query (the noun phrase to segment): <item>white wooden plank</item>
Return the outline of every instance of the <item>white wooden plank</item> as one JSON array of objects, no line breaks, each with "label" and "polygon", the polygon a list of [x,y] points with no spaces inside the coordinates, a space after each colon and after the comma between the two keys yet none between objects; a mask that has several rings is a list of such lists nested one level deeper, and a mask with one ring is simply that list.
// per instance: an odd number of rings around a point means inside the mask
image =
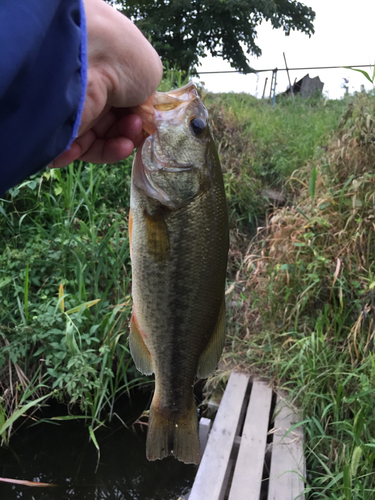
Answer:
[{"label": "white wooden plank", "polygon": [[268,387],[265,383],[258,381],[254,381],[253,383],[238,455],[229,496],[229,500],[259,500],[261,488],[262,477],[266,446],[269,419],[272,397],[272,389]]},{"label": "white wooden plank", "polygon": [[209,436],[208,442],[193,485],[189,498],[189,500],[220,500],[222,494],[225,489],[224,481],[229,463],[230,456],[238,424],[240,414],[249,379],[248,375],[241,373],[232,372],[221,402],[219,409]]},{"label": "white wooden plank", "polygon": [[199,422],[199,436],[201,455],[203,455],[208,439],[209,434],[211,427],[211,423],[212,423],[210,419],[203,417],[202,417]]},{"label": "white wooden plank", "polygon": [[285,437],[285,434],[293,424],[297,423],[300,419],[294,411],[287,406],[280,395],[278,394],[276,410],[277,415],[275,421],[271,461],[268,500],[304,500],[305,497],[302,493],[304,489],[304,482],[302,477],[305,477],[305,463],[303,451],[303,431],[301,426],[296,428]]}]

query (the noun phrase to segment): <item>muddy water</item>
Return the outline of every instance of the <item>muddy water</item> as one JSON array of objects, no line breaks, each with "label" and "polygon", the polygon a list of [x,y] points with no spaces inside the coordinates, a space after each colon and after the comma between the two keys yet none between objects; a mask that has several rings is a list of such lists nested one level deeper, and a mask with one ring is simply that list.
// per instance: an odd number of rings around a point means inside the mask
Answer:
[{"label": "muddy water", "polygon": [[[36,488],[0,483],[0,500],[136,500],[175,500],[189,492],[196,472],[196,466],[183,464],[171,457],[160,461],[148,462],[145,456],[146,433],[139,425],[133,426],[133,430],[125,428],[115,417],[112,423],[96,432],[100,453],[99,464],[97,451],[92,442],[88,442],[88,431],[84,424],[76,421],[67,421],[58,424],[42,423],[29,427],[23,426],[12,439],[8,449],[0,448],[0,477],[4,477],[52,483],[58,485],[53,488]],[[54,414],[61,414],[61,407],[52,409]],[[125,408],[121,417],[130,416]]]}]

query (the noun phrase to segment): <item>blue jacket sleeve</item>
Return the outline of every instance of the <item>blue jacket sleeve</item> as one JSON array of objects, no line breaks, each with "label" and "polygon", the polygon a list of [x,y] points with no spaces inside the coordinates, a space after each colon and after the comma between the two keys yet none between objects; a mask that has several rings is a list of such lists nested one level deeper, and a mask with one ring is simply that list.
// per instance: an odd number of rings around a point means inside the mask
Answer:
[{"label": "blue jacket sleeve", "polygon": [[83,0],[1,0],[0,7],[0,196],[8,189],[42,168],[70,146],[78,131],[85,96],[87,79],[87,60],[86,27]]}]

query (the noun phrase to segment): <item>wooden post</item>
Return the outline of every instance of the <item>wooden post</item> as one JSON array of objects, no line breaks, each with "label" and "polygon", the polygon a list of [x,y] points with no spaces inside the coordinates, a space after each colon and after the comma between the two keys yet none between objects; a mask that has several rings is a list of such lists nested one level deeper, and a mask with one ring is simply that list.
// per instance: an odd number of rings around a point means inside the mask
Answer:
[{"label": "wooden post", "polygon": [[266,87],[267,85],[268,77],[266,77],[263,91],[262,98],[263,100],[265,93]]},{"label": "wooden post", "polygon": [[203,417],[202,417],[199,422],[199,438],[201,450],[201,456],[203,456],[204,452],[208,439],[209,434],[211,427],[211,420],[207,418]]},{"label": "wooden post", "polygon": [[273,70],[272,75],[270,88],[270,92],[269,99],[271,99],[273,86],[274,75],[274,71]]},{"label": "wooden post", "polygon": [[273,100],[272,105],[274,108],[275,102],[276,91],[277,77],[277,69],[276,67],[273,71],[274,77],[274,83],[273,96]]},{"label": "wooden post", "polygon": [[289,87],[290,85],[291,94],[294,101],[294,97],[293,86],[292,88],[290,77],[288,68],[286,60],[285,53],[283,52],[284,59],[287,73],[288,78],[289,82]]}]

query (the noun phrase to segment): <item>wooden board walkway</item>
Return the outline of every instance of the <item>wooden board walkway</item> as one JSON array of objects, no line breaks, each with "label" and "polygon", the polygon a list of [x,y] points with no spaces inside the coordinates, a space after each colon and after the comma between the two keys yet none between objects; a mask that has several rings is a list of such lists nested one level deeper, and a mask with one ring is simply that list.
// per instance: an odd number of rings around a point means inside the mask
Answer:
[{"label": "wooden board walkway", "polygon": [[[247,374],[233,372],[230,377],[205,447],[202,459],[191,492],[185,499],[196,500],[304,500],[304,488],[305,466],[303,451],[303,435],[301,426],[291,429],[300,419],[285,403],[280,395],[276,396],[264,382],[251,380]],[[203,447],[209,427],[209,419],[201,419],[200,434]]]}]

